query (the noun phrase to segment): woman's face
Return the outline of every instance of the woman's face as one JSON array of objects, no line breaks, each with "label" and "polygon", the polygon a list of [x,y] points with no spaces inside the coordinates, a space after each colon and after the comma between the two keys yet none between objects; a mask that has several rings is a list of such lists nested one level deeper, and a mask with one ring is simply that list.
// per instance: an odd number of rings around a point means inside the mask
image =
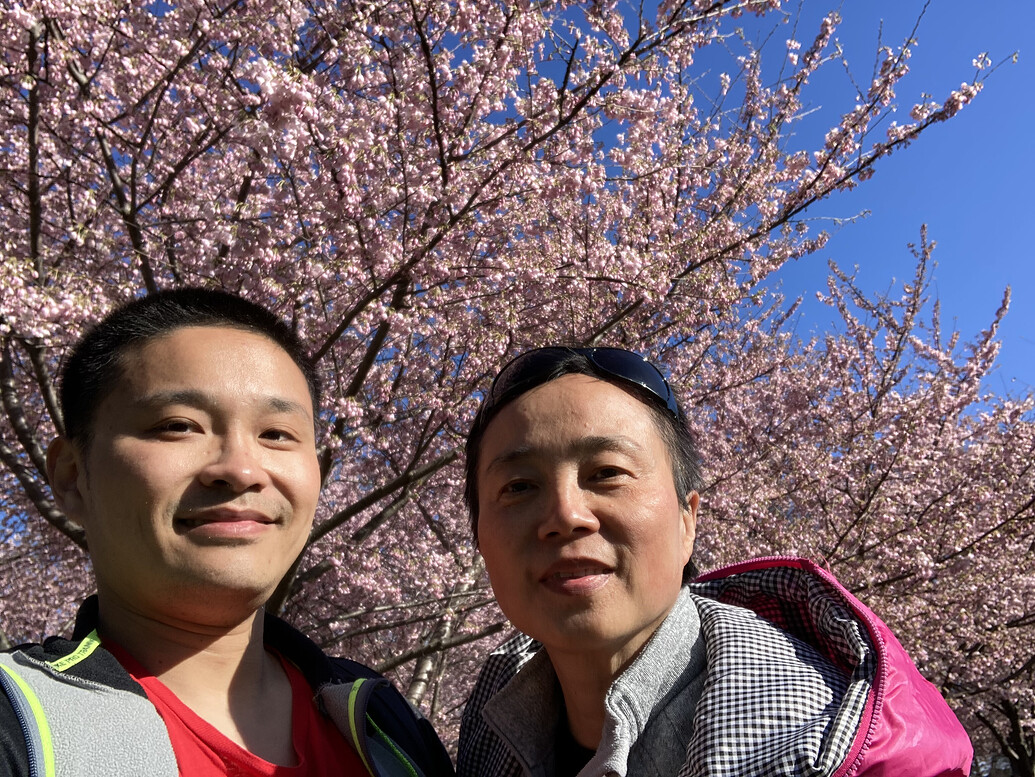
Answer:
[{"label": "woman's face", "polygon": [[566,650],[608,661],[613,674],[619,672],[660,625],[675,602],[694,543],[697,493],[681,506],[676,492],[670,455],[649,407],[619,386],[585,375],[566,375],[532,389],[506,405],[489,424],[481,443],[478,472],[479,546],[501,608],[516,627],[543,643],[552,658]]}]

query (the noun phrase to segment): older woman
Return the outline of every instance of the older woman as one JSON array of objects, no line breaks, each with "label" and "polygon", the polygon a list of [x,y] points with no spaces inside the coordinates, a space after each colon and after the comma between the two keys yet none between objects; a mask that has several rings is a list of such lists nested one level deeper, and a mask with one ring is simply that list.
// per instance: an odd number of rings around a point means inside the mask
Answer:
[{"label": "older woman", "polygon": [[965,775],[973,753],[966,735],[934,687],[924,681],[885,625],[822,570],[797,558],[749,562],[690,583],[700,480],[696,451],[677,400],[661,373],[635,353],[613,348],[544,348],[524,353],[501,370],[479,410],[467,443],[467,495],[475,535],[501,608],[521,634],[497,649],[486,662],[464,714],[458,757],[460,777],[652,775]]}]

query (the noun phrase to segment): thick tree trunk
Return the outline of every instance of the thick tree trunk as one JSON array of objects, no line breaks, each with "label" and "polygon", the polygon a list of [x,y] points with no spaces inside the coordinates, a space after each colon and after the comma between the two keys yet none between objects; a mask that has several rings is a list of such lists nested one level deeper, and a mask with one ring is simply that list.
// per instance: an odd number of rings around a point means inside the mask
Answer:
[{"label": "thick tree trunk", "polygon": [[[1020,712],[1012,701],[1002,697],[994,707],[1005,719],[1008,729],[1005,734],[987,717],[979,713],[977,717],[989,730],[1000,746],[1001,756],[1009,761],[1011,777],[1035,777],[1035,735],[1025,732]],[[991,775],[1000,774],[993,765]]]}]

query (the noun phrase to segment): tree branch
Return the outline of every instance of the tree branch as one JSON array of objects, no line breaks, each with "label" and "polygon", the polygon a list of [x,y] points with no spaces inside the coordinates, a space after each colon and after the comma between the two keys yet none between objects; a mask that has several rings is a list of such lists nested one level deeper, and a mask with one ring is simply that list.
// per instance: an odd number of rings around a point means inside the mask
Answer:
[{"label": "tree branch", "polygon": [[42,229],[42,201],[40,187],[39,162],[39,136],[40,106],[39,83],[40,77],[38,44],[43,31],[42,24],[37,24],[28,30],[29,42],[27,53],[27,72],[31,82],[28,94],[28,119],[27,128],[28,154],[27,189],[29,224],[29,256],[35,270],[36,282],[41,285],[46,281],[41,245]]},{"label": "tree branch", "polygon": [[17,394],[12,363],[10,338],[4,338],[0,347],[0,400],[17,438],[41,478],[45,480],[47,476],[45,454],[29,427],[24,410]]},{"label": "tree branch", "polygon": [[156,293],[158,289],[149,258],[146,252],[141,228],[124,190],[124,184],[121,178],[110,146],[103,132],[99,128],[96,133],[117,205],[117,209],[130,237],[134,252],[138,260],[145,285],[149,293]]},{"label": "tree branch", "polygon": [[0,439],[0,461],[14,474],[25,493],[35,506],[42,517],[79,547],[85,551],[87,547],[85,531],[76,523],[65,516],[50,499],[43,485],[33,478],[19,459],[17,453]]},{"label": "tree branch", "polygon": [[449,464],[459,456],[459,449],[453,449],[434,460],[420,467],[409,469],[387,483],[374,490],[314,528],[307,544],[313,544],[352,518],[396,491],[424,478]]},{"label": "tree branch", "polygon": [[412,660],[444,651],[480,640],[502,631],[507,626],[507,622],[500,622],[486,627],[479,631],[472,634],[466,634],[426,645],[402,653],[395,657],[377,665],[376,670],[381,673],[387,672]]}]

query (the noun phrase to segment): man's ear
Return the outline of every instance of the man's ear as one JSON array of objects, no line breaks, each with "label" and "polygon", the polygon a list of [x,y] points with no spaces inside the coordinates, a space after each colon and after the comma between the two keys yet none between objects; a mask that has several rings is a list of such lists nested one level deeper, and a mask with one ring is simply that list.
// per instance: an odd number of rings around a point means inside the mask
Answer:
[{"label": "man's ear", "polygon": [[683,526],[684,564],[689,560],[692,554],[696,537],[696,527],[697,515],[700,499],[698,492],[692,490],[687,496],[685,505],[681,511],[681,515]]},{"label": "man's ear", "polygon": [[81,523],[84,505],[82,490],[82,477],[85,473],[85,462],[79,447],[65,437],[58,437],[48,446],[46,459],[48,479],[54,499],[60,509],[69,517]]}]

